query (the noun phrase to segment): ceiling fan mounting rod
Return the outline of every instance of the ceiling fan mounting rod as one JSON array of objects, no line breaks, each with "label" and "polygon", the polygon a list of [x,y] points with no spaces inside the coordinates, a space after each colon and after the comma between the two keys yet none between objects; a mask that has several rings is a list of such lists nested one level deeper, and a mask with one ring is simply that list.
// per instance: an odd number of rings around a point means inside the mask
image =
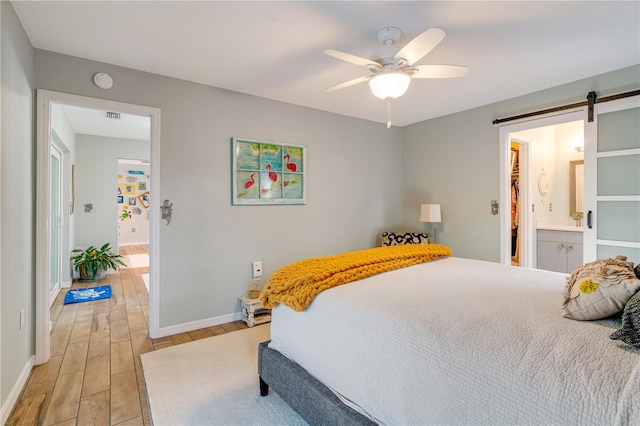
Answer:
[{"label": "ceiling fan mounting rod", "polygon": [[399,28],[395,27],[386,27],[378,31],[377,36],[378,40],[385,46],[390,46],[396,43],[400,38],[403,32]]}]

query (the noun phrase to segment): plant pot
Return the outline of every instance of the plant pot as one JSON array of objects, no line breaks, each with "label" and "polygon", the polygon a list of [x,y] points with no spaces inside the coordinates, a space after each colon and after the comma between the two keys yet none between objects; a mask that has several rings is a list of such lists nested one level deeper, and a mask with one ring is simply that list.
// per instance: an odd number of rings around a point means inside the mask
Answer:
[{"label": "plant pot", "polygon": [[79,280],[85,282],[91,282],[104,280],[107,276],[107,271],[100,267],[97,272],[94,279],[89,273],[88,273],[86,268],[84,267],[80,267],[79,270],[80,277]]}]

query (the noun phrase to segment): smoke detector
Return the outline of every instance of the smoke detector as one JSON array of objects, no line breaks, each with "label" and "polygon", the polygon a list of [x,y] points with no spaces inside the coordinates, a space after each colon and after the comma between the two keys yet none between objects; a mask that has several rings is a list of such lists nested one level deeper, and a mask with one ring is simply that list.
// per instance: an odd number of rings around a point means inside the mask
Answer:
[{"label": "smoke detector", "polygon": [[97,72],[93,77],[93,81],[96,86],[102,89],[107,90],[113,87],[113,80],[111,76],[103,72]]}]

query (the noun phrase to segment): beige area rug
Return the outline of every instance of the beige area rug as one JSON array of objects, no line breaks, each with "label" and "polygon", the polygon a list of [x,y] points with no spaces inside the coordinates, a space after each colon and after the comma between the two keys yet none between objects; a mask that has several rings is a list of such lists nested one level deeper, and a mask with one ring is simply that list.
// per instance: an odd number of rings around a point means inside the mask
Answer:
[{"label": "beige area rug", "polygon": [[271,390],[266,398],[260,396],[257,369],[257,359],[258,343],[270,339],[269,323],[242,330],[146,353],[141,356],[152,421],[155,426],[172,425],[306,425],[303,419],[296,413],[276,394]]},{"label": "beige area rug", "polygon": [[138,254],[128,255],[124,256],[124,261],[128,268],[134,268],[149,267],[149,255],[145,253],[143,254]]}]

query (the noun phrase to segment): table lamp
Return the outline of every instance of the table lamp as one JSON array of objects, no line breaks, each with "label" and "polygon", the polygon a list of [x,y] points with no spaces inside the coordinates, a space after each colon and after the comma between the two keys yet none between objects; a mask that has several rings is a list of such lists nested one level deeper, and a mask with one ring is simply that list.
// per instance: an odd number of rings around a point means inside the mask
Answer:
[{"label": "table lamp", "polygon": [[[422,204],[420,210],[420,222],[429,222],[429,233],[432,233],[432,228],[431,223],[437,223],[441,222],[441,213],[440,204]],[[435,229],[433,231],[434,243],[437,243],[437,238]]]}]

